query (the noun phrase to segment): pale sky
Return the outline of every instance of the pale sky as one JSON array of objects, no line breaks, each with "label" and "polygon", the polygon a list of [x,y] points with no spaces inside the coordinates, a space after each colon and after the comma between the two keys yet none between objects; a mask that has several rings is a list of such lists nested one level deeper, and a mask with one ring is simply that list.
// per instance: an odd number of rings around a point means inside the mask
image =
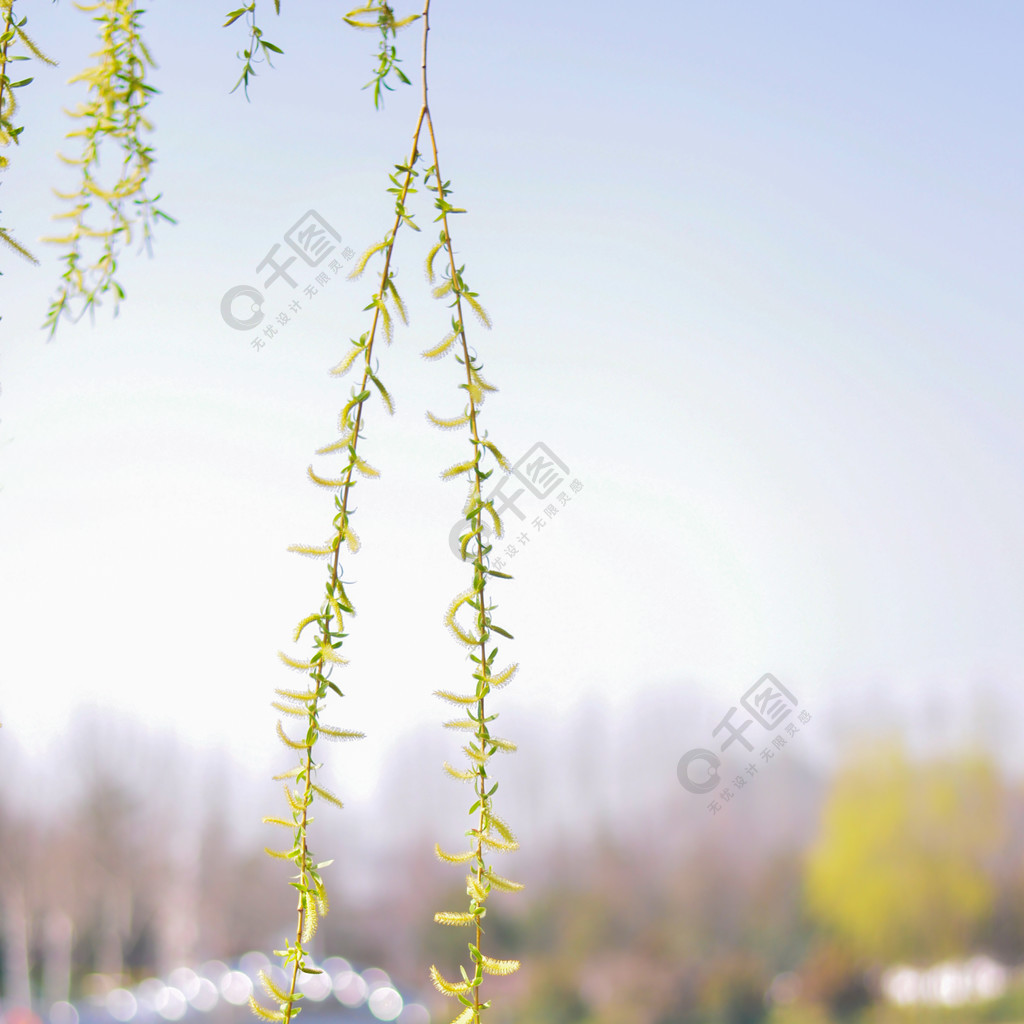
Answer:
[{"label": "pale sky", "polygon": [[[968,714],[976,687],[991,686],[1014,716],[1024,659],[1023,290],[1022,8],[1007,3],[653,4],[635,15],[584,3],[488,5],[438,0],[432,24],[432,102],[444,172],[469,215],[455,221],[458,254],[495,325],[470,337],[499,392],[486,401],[483,423],[513,461],[540,441],[567,466],[566,504],[507,561],[515,580],[496,590],[520,676],[501,696],[522,714],[567,713],[593,696],[616,708],[652,687],[725,711],[764,672],[773,672],[834,723],[894,706]],[[28,29],[60,64],[20,91],[25,132],[0,187],[1,222],[44,260],[36,269],[0,252],[0,713],[4,737],[41,756],[82,703],[116,708],[198,744],[222,744],[258,770],[274,758],[272,688],[296,681],[275,660],[296,622],[315,608],[324,569],[285,550],[328,535],[332,498],[304,478],[315,449],[331,440],[350,385],[326,374],[366,326],[371,274],[354,283],[336,274],[310,299],[301,293],[323,267],[265,286],[265,327],[297,297],[303,309],[258,351],[220,316],[221,297],[234,285],[262,286],[257,265],[311,209],[360,252],[390,224],[386,173],[407,154],[418,96],[407,87],[375,112],[367,92],[374,38],[344,27],[336,4],[285,2],[263,29],[286,52],[242,94],[229,95],[244,34],[215,5],[154,3],[144,33],[157,60],[153,186],[180,224],[159,228],[154,257],[124,255],[122,312],[62,326],[52,344],[38,328],[59,273],[55,248],[38,243],[59,206],[48,190],[74,180],[56,159],[77,87],[63,86],[91,52],[88,17],[67,4],[32,6]],[[467,449],[464,438],[429,427],[424,409],[451,415],[459,408],[454,362],[419,358],[445,331],[447,308],[428,299],[421,262],[436,233],[422,191],[421,234],[402,233],[394,265],[413,320],[380,355],[380,375],[397,399],[394,419],[372,404],[363,453],[384,475],[357,492],[362,553],[344,563],[356,607],[335,721],[370,733],[364,755],[344,752],[365,791],[394,734],[448,717],[430,691],[469,679],[469,666],[440,623],[447,603],[470,578],[446,547],[464,489],[437,476]],[[704,739],[704,727],[681,719],[677,754]],[[406,68],[418,64],[415,36],[401,36]]]}]

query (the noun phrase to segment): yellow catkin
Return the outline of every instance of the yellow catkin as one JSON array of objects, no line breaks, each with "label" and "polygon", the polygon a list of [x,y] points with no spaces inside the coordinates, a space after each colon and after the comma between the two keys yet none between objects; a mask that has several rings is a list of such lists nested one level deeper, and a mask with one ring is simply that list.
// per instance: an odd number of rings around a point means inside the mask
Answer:
[{"label": "yellow catkin", "polygon": [[279,650],[278,655],[281,661],[290,668],[300,671],[308,671],[311,666],[309,661],[300,661],[289,656]]},{"label": "yellow catkin", "polygon": [[251,995],[249,997],[249,1005],[252,1012],[257,1016],[263,1020],[271,1022],[278,1022],[285,1020],[285,1015],[283,1011],[272,1011],[265,1008]]},{"label": "yellow catkin", "polygon": [[361,346],[354,348],[334,367],[329,371],[332,375],[341,376],[345,374],[351,367],[360,354],[364,353],[365,349]]},{"label": "yellow catkin", "polygon": [[436,854],[439,859],[448,863],[463,863],[471,859],[475,856],[475,852],[471,850],[458,854],[450,854],[440,848],[439,844],[435,843],[435,850]]},{"label": "yellow catkin", "polygon": [[476,695],[462,696],[449,691],[442,690],[434,691],[434,695],[451,703],[464,706],[477,703],[478,699]]},{"label": "yellow catkin", "polygon": [[303,741],[298,741],[291,739],[285,732],[279,719],[276,730],[279,737],[285,745],[294,750],[304,750],[308,749],[308,745]]},{"label": "yellow catkin", "polygon": [[495,874],[489,869],[486,877],[493,887],[506,892],[516,892],[521,891],[525,886],[521,883],[515,882],[511,880]]},{"label": "yellow catkin", "polygon": [[302,899],[304,910],[304,918],[302,936],[302,941],[306,943],[310,942],[316,933],[318,925],[318,913],[315,900],[307,893],[302,893]]},{"label": "yellow catkin", "polygon": [[476,919],[472,914],[461,912],[435,912],[434,919],[436,923],[453,926],[470,925],[474,923]]},{"label": "yellow catkin", "polygon": [[471,423],[471,418],[467,412],[457,417],[448,418],[438,417],[428,410],[426,414],[429,421],[434,425],[442,429],[448,430],[452,430]]},{"label": "yellow catkin", "polygon": [[459,336],[456,332],[451,332],[436,346],[421,353],[424,358],[432,360],[438,359],[448,352]]},{"label": "yellow catkin", "polygon": [[467,982],[461,982],[455,983],[447,981],[441,974],[435,965],[431,965],[430,972],[431,978],[433,983],[439,992],[448,995],[455,995],[455,994],[468,991],[470,987]]},{"label": "yellow catkin", "polygon": [[519,960],[497,960],[482,954],[481,960],[481,964],[485,972],[496,975],[507,975],[515,972],[520,966]]},{"label": "yellow catkin", "polygon": [[445,761],[443,765],[443,770],[450,776],[460,781],[470,781],[476,778],[476,772],[459,770],[453,767],[449,762]]}]

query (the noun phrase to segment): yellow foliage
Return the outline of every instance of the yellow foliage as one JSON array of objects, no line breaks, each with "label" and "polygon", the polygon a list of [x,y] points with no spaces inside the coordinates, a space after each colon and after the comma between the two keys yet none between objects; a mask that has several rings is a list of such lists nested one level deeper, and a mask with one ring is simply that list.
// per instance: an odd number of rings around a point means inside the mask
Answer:
[{"label": "yellow foliage", "polygon": [[973,930],[991,909],[994,890],[986,864],[999,847],[999,783],[990,760],[979,756],[914,763],[898,744],[855,756],[839,773],[824,811],[820,834],[808,858],[806,896],[811,913],[838,932],[859,954],[882,959],[939,958],[967,951]]}]

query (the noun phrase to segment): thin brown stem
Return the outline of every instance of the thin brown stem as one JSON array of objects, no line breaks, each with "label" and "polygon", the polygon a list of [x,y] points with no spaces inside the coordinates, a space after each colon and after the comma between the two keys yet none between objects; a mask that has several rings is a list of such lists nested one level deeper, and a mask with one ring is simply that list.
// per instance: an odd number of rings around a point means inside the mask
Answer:
[{"label": "thin brown stem", "polygon": [[[385,259],[365,353],[364,368],[359,393],[367,390],[373,352],[395,244],[402,221],[402,215],[397,212],[385,253]],[[334,554],[331,565],[329,588],[333,594],[338,584],[340,552],[348,522],[348,508],[355,462],[354,457],[349,463],[341,489],[340,524],[334,546]],[[306,834],[307,812],[312,801],[313,745],[307,748],[300,837],[300,882],[304,889],[308,884],[307,866],[309,857]],[[419,115],[413,136],[404,184],[396,204],[403,207],[412,182],[413,168],[418,152],[418,142],[426,111],[425,103]],[[291,1024],[300,960],[297,955],[293,967],[284,1024]],[[305,926],[305,902],[300,891],[297,909],[296,945],[300,945]],[[352,455],[356,454],[362,422],[363,402],[357,408],[351,443]],[[322,644],[330,643],[330,623],[333,612],[328,608],[321,623],[320,639]],[[310,722],[315,724],[319,708],[319,697],[310,704]]]},{"label": "thin brown stem", "polygon": [[[477,422],[478,408],[472,393],[473,378],[457,271],[447,213],[442,207],[441,218],[451,279],[455,284],[455,302],[470,405],[469,422],[476,463],[474,467],[475,482],[474,491],[475,504],[480,505],[481,483],[480,467],[481,445]],[[474,572],[482,580],[476,594],[479,602],[478,621],[483,637],[479,645],[481,674],[487,674],[485,567],[482,531],[478,529],[476,535],[476,553],[474,559]],[[475,867],[477,882],[482,890],[484,883],[483,835],[487,826],[486,769],[480,764],[478,771],[478,795],[480,805],[475,853]],[[439,204],[444,202],[444,179],[440,170],[438,148],[432,119],[427,102],[426,57],[426,33],[429,28],[425,24],[424,35],[423,80],[423,105],[431,144],[433,165]],[[487,745],[485,701],[481,687],[481,695],[477,703],[478,737],[482,753]],[[473,984],[474,1022],[479,1022],[481,1009],[480,984]],[[474,947],[480,951],[483,932],[480,916],[476,916]],[[477,965],[476,976],[480,976],[480,969]]]},{"label": "thin brown stem", "polygon": [[13,12],[14,0],[10,0],[10,2],[4,5],[4,22],[2,34],[5,38],[0,53],[0,115],[2,117],[4,84],[7,79],[6,72],[8,61],[8,49],[14,34],[13,29]]}]

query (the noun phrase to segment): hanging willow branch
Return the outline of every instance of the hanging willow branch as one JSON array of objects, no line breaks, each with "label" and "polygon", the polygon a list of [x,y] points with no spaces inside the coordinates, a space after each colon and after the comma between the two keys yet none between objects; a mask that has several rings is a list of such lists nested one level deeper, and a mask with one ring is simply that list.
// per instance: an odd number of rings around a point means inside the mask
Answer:
[{"label": "hanging willow branch", "polygon": [[[452,325],[442,341],[422,354],[432,360],[454,352],[465,404],[461,412],[448,417],[427,412],[429,422],[444,430],[466,429],[469,450],[440,474],[443,480],[465,478],[470,488],[462,510],[467,525],[461,540],[461,556],[471,569],[471,584],[450,603],[444,621],[471,661],[472,691],[437,690],[435,694],[464,713],[444,725],[467,736],[465,769],[443,764],[450,777],[473,785],[469,850],[449,854],[436,844],[437,855],[445,862],[470,866],[466,876],[467,910],[438,911],[433,920],[445,926],[469,926],[468,967],[460,966],[461,981],[448,981],[434,964],[428,973],[438,990],[463,1004],[452,1024],[478,1024],[491,1003],[480,996],[484,975],[506,975],[518,970],[520,961],[496,958],[490,945],[485,951],[483,920],[491,891],[516,892],[524,887],[494,871],[492,854],[517,850],[517,839],[493,806],[498,785],[491,773],[491,757],[516,750],[515,744],[492,733],[491,724],[498,718],[488,703],[491,693],[511,682],[519,666],[496,667],[496,637],[513,638],[494,620],[491,581],[512,578],[491,568],[484,523],[501,536],[502,524],[492,500],[483,498],[483,485],[496,468],[509,469],[508,461],[480,425],[482,402],[497,389],[484,378],[482,365],[468,344],[465,316],[471,313],[484,327],[491,327],[489,317],[455,259],[449,219],[465,211],[451,204],[451,185],[440,175],[437,139],[427,100],[427,52],[430,0],[420,14],[398,19],[384,0],[372,0],[344,17],[355,28],[377,30],[381,39],[372,81],[375,106],[380,106],[391,74],[407,85],[393,41],[398,30],[419,20],[422,24],[421,61],[422,100],[407,159],[394,167],[388,191],[394,198],[394,220],[384,236],[364,251],[349,277],[359,277],[372,261],[380,261],[378,284],[363,311],[371,314],[370,324],[331,372],[339,377],[359,366],[362,375],[339,416],[340,437],[317,452],[343,459],[339,469],[306,471],[314,484],[334,491],[335,514],[332,533],[324,543],[294,545],[292,551],[329,562],[327,585],[318,608],[297,624],[295,640],[312,627],[312,649],[304,656],[281,653],[282,662],[307,676],[305,689],[278,689],[274,707],[300,727],[300,735],[290,735],[282,719],[276,726],[280,740],[298,755],[298,764],[283,776],[290,817],[266,817],[264,821],[291,831],[292,847],[267,853],[291,861],[297,870],[291,883],[298,891],[295,934],[277,954],[282,958],[288,983],[280,985],[264,972],[262,982],[273,1009],[251,998],[251,1010],[264,1020],[288,1024],[299,1011],[298,974],[318,972],[309,957],[309,944],[328,905],[325,887],[309,847],[309,811],[317,797],[340,807],[340,799],[316,783],[318,741],[362,735],[322,724],[319,716],[330,694],[343,695],[331,678],[335,667],[346,664],[338,652],[344,642],[343,616],[355,613],[341,581],[339,558],[343,545],[354,555],[360,545],[351,524],[351,496],[356,474],[372,479],[379,475],[359,451],[366,403],[376,394],[390,415],[395,400],[380,378],[374,349],[380,336],[390,345],[397,322],[407,323],[406,306],[396,286],[392,258],[401,227],[421,231],[408,204],[415,193],[422,135],[427,134],[431,163],[422,176],[440,223],[439,239],[427,255],[426,266],[434,297],[448,303]],[[232,21],[247,12],[255,18],[254,5],[232,13]],[[445,269],[434,271],[439,256]]]},{"label": "hanging willow branch", "polygon": [[[18,144],[25,127],[14,124],[17,110],[16,90],[25,87],[33,81],[33,76],[12,81],[12,64],[34,58],[54,67],[57,63],[42,52],[25,31],[27,16],[18,20],[15,15],[15,0],[0,0],[0,148]],[[0,241],[26,259],[38,266],[38,259],[9,233],[4,227],[0,226]],[[0,151],[0,171],[9,167],[9,158]],[[27,53],[13,52],[18,48],[23,48]]]},{"label": "hanging willow branch", "polygon": [[[80,304],[75,320],[99,304],[101,295],[113,295],[115,313],[126,292],[116,277],[119,254],[138,231],[143,245],[149,252],[153,226],[159,219],[177,223],[157,206],[161,195],[148,196],[147,187],[154,151],[144,140],[152,125],[146,116],[149,98],[159,91],[146,82],[146,68],[156,67],[141,36],[141,13],[135,0],[102,0],[91,5],[75,4],[81,11],[94,12],[101,48],[92,55],[98,62],[69,80],[88,84],[88,100],[67,112],[81,126],[67,134],[68,139],[82,139],[82,152],[76,159],[59,154],[64,162],[79,169],[81,179],[76,191],[65,193],[54,190],[58,197],[72,205],[54,218],[68,222],[68,233],[43,240],[66,247],[62,282],[43,322],[52,337],[62,316],[72,316],[72,307]],[[121,159],[116,173],[104,179],[99,168],[104,153],[109,165]]]}]

